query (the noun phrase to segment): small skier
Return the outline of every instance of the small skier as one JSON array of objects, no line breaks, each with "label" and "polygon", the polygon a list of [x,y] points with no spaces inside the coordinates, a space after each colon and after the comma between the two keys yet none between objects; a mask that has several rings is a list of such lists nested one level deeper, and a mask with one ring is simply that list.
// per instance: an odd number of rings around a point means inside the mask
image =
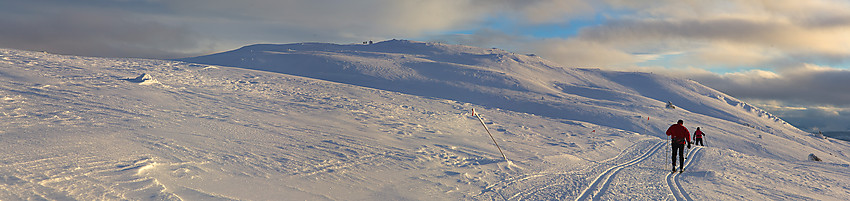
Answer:
[{"label": "small skier", "polygon": [[700,127],[697,127],[696,132],[695,130],[693,137],[694,135],[694,145],[704,146],[703,137],[705,135],[700,129]]},{"label": "small skier", "polygon": [[671,137],[672,155],[672,164],[673,168],[672,171],[676,172],[676,156],[678,151],[679,161],[679,171],[682,172],[684,168],[684,149],[686,144],[689,150],[691,141],[690,138],[690,134],[687,128],[683,126],[683,120],[678,120],[677,124],[671,125],[666,132],[666,136],[667,135]]}]

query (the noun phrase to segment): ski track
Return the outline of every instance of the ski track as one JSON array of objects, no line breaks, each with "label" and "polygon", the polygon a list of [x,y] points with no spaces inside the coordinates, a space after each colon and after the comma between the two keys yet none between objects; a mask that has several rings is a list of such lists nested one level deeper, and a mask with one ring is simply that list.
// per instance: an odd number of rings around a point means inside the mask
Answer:
[{"label": "ski track", "polygon": [[[492,184],[486,187],[482,195],[488,192],[495,193],[503,200],[517,200],[528,199],[523,195],[534,195],[553,187],[566,185],[561,182],[552,180],[564,179],[564,175],[574,175],[581,172],[589,172],[594,166],[589,166],[579,170],[563,172],[547,172],[532,174],[528,174]],[[541,187],[529,188],[507,195],[511,197],[506,196],[504,191],[510,187],[531,181],[539,178],[543,178],[545,184]],[[595,162],[595,163],[606,164],[618,159],[625,157],[626,153],[631,151],[635,148],[641,146],[645,143],[653,140],[645,140],[631,145],[614,156],[604,160]],[[650,147],[654,145],[646,145]]]},{"label": "ski track", "polygon": [[[601,174],[586,188],[582,192],[575,200],[591,200],[596,197],[597,197],[605,191],[610,184],[611,181],[615,176],[618,172],[624,168],[629,167],[636,164],[641,162],[649,158],[653,155],[662,147],[667,143],[663,141],[657,143],[648,151],[639,157],[625,163],[616,165],[608,169]],[[595,191],[594,189],[599,189]]]},{"label": "ski track", "polygon": [[[681,173],[676,173],[672,172],[667,175],[666,182],[670,190],[671,194],[675,200],[685,200],[689,201],[693,200],[685,191],[678,179]],[[696,147],[688,152],[687,159],[684,166],[684,169],[689,169],[693,161],[698,161],[699,159],[695,157],[698,152],[703,148],[701,147]]]}]

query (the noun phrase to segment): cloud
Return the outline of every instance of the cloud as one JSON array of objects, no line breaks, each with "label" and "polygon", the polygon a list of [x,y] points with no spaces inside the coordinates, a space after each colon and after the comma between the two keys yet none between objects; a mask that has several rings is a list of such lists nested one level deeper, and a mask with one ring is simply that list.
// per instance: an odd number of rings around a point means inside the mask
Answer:
[{"label": "cloud", "polygon": [[553,23],[560,23],[569,22],[571,19],[588,15],[592,15],[597,12],[597,7],[601,7],[591,1],[577,0],[517,0],[513,1],[505,1],[505,7],[509,14],[512,14],[524,22],[532,24]]},{"label": "cloud", "polygon": [[528,51],[526,50],[518,50],[526,46],[524,44],[529,42],[530,38],[507,34],[498,30],[488,29],[481,29],[469,34],[451,34],[428,36],[426,40],[430,42],[436,42],[481,47],[494,47],[498,46],[504,48],[513,49],[516,51]]},{"label": "cloud", "polygon": [[[537,53],[541,55],[551,55],[547,59],[559,61],[568,66],[589,66],[622,68],[627,66],[660,65],[671,67],[699,66],[706,68],[734,68],[747,67],[774,68],[802,63],[841,64],[847,62],[850,57],[850,37],[844,37],[850,34],[850,3],[830,0],[765,2],[760,0],[716,1],[637,1],[607,0],[604,5],[584,4],[597,11],[596,16],[604,16],[599,24],[582,27],[575,36],[568,36],[557,43],[544,45]],[[618,52],[617,56],[609,60],[599,59],[596,55],[610,55],[614,52]],[[564,48],[587,48],[588,53],[578,53]],[[543,38],[538,41],[553,42],[552,38]],[[530,43],[530,46],[538,47],[540,43]],[[648,55],[655,58],[640,58]],[[601,52],[595,55],[594,49]]]},{"label": "cloud", "polygon": [[569,67],[611,67],[632,64],[644,61],[648,57],[643,57],[615,48],[591,41],[587,41],[568,39],[546,39],[531,43],[532,49],[538,50],[540,56]]},{"label": "cloud", "polygon": [[30,50],[46,51],[55,53],[110,57],[122,57],[173,58],[185,55],[181,50],[199,47],[198,34],[184,27],[164,24],[153,21],[142,20],[130,18],[124,14],[106,10],[101,10],[93,12],[83,9],[76,12],[69,12],[47,8],[47,13],[38,12],[23,14],[11,12],[4,12],[0,16],[0,42],[3,47]]},{"label": "cloud", "polygon": [[483,28],[490,18],[503,17],[522,23],[546,23],[565,22],[574,16],[592,14],[594,10],[590,4],[580,0],[534,0],[530,1],[508,0],[442,0],[420,1],[367,0],[357,1],[338,0],[292,1],[260,0],[231,1],[223,0],[178,0],[176,1],[162,1],[162,6],[188,16],[197,16],[218,21],[222,19],[238,22],[250,21],[295,29],[335,32],[348,32],[357,35],[388,35],[392,33],[407,37],[416,37],[425,33],[434,33],[456,29]]},{"label": "cloud", "polygon": [[[835,61],[839,58],[850,56],[850,38],[844,36],[850,35],[850,23],[837,27],[833,26],[825,28],[817,27],[813,28],[803,24],[794,24],[790,21],[719,17],[718,18],[680,19],[624,19],[612,20],[600,26],[583,29],[574,40],[590,41],[628,52],[643,51],[684,51],[694,53],[683,55],[684,60],[694,63],[712,63],[726,65],[756,65],[790,57],[815,61]],[[723,55],[727,52],[736,52],[745,54]],[[717,59],[717,58],[736,58],[738,59]]]},{"label": "cloud", "polygon": [[[829,0],[764,2],[759,0],[741,0],[729,2],[697,1],[633,1],[613,0],[601,1],[573,0],[447,0],[413,1],[369,0],[358,1],[336,0],[292,0],[288,1],[266,0],[229,1],[225,0],[113,0],[78,2],[51,0],[7,1],[1,9],[6,40],[2,46],[29,49],[71,45],[54,41],[63,37],[61,33],[78,33],[75,39],[64,35],[66,43],[78,42],[81,54],[120,55],[167,53],[232,49],[249,43],[278,43],[308,41],[336,42],[340,43],[393,38],[421,38],[458,30],[485,30],[493,24],[521,29],[530,25],[570,26],[573,19],[604,16],[604,24],[582,28],[577,36],[566,38],[542,38],[527,45],[519,44],[501,45],[523,50],[542,47],[537,53],[541,55],[551,55],[552,60],[570,61],[567,65],[603,67],[609,65],[624,66],[656,59],[671,52],[679,53],[671,64],[704,63],[721,66],[756,65],[787,60],[818,60],[842,63],[850,52],[850,38],[844,36],[850,33],[850,3]],[[17,43],[11,40],[27,35],[42,36],[41,40],[32,40]],[[601,51],[597,53],[566,50],[574,47]],[[131,30],[140,36],[132,37],[119,30]],[[40,25],[68,25],[50,29]],[[601,59],[596,55],[609,55],[613,59]],[[164,38],[161,42],[145,36]],[[72,48],[64,48],[62,52],[73,52]],[[558,43],[549,45],[544,43],[554,41]]]},{"label": "cloud", "polygon": [[780,116],[785,120],[803,130],[812,132],[817,131],[845,131],[850,130],[850,125],[846,124],[850,121],[850,108],[844,107],[830,107],[826,106],[791,108],[779,106],[780,107],[772,107],[771,105],[757,104],[758,106],[775,115]]},{"label": "cloud", "polygon": [[696,65],[705,66],[712,66],[718,68],[735,68],[743,66],[765,66],[766,63],[775,63],[782,58],[788,56],[783,52],[774,48],[756,45],[752,45],[724,42],[714,42],[712,43],[706,43],[693,48],[689,51],[687,56],[678,58],[673,60],[675,65],[682,66]]},{"label": "cloud", "polygon": [[34,0],[5,3],[0,10],[0,46],[4,47],[92,56],[179,58],[190,52],[196,54],[209,52],[212,47],[220,51],[256,42],[298,42],[302,41],[351,42],[366,39],[396,37],[402,38],[411,37],[428,32],[437,32],[477,22],[491,9],[484,3],[472,1],[439,0],[429,1],[384,1],[380,0],[348,1],[337,0],[297,1],[249,0],[241,1],[209,0],[183,0],[167,1],[145,0],[125,0],[78,2],[73,3],[51,0]]},{"label": "cloud", "polygon": [[376,0],[351,1],[337,0],[295,1],[257,0],[234,1],[222,0],[179,0],[159,2],[169,10],[174,10],[175,15],[200,17],[199,21],[209,20],[217,22],[234,23],[251,22],[285,29],[311,31],[321,34],[326,33],[360,35],[367,36],[371,34],[384,35],[395,33],[400,36],[415,35],[425,32],[446,30],[479,21],[492,8],[485,3],[474,1],[435,0],[431,1],[398,1]]},{"label": "cloud", "polygon": [[0,36],[7,38],[0,46],[32,50],[39,49],[71,54],[103,56],[154,57],[161,55],[179,53],[208,53],[212,50],[222,51],[251,43],[281,43],[313,41],[343,43],[394,38],[419,38],[429,35],[438,35],[457,30],[480,30],[492,25],[494,19],[505,19],[517,24],[565,23],[574,17],[594,14],[597,5],[584,0],[496,0],[441,0],[419,1],[369,0],[356,1],[342,0],[246,0],[240,1],[218,0],[111,0],[76,2],[53,0],[4,1],[0,14],[4,26]]},{"label": "cloud", "polygon": [[[252,41],[288,42],[310,41],[335,42],[341,43],[394,38],[411,38],[434,37],[426,40],[443,41],[459,39],[458,35],[446,37],[445,32],[460,30],[471,30],[481,33],[488,33],[488,27],[496,23],[505,23],[517,25],[528,24],[564,23],[575,17],[594,14],[594,5],[581,0],[496,0],[442,0],[420,1],[369,0],[355,1],[342,0],[288,1],[264,0],[229,1],[224,0],[179,0],[160,2],[164,8],[176,11],[177,15],[193,17],[190,22],[206,32],[213,32],[221,26],[240,27],[242,35],[248,30],[258,30],[259,34],[253,34]],[[236,34],[228,34],[225,38],[241,38]],[[503,20],[498,22],[492,20]]]},{"label": "cloud", "polygon": [[746,99],[769,100],[779,100],[789,104],[816,105],[828,105],[844,107],[850,107],[850,84],[850,70],[841,69],[819,66],[811,64],[803,64],[794,68],[786,68],[777,73],[763,70],[753,70],[742,72],[721,74],[702,74],[691,76],[692,79],[733,96]]}]

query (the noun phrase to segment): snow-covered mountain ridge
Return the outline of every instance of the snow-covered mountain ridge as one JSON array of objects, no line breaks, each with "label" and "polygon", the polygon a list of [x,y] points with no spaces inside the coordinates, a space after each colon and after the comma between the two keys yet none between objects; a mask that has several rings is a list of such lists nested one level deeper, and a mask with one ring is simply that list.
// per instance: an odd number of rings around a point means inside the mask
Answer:
[{"label": "snow-covered mountain ridge", "polygon": [[[738,123],[765,126],[774,122],[787,126],[784,121],[762,110],[727,95],[694,82],[644,73],[628,72],[614,72],[591,69],[564,68],[538,57],[515,54],[497,49],[485,49],[466,46],[398,40],[391,40],[369,45],[343,45],[316,43],[303,43],[279,45],[251,45],[233,51],[181,60],[190,62],[265,70],[417,95],[450,99],[558,118],[589,120],[599,119],[599,115],[586,113],[582,107],[600,107],[604,110],[635,110],[631,111],[616,111],[620,117],[630,116],[643,108],[652,109],[669,101],[682,108],[698,113]],[[617,119],[625,123],[602,123],[609,126],[641,132],[657,132],[659,128],[634,127],[634,121],[629,119]],[[764,117],[768,122],[752,121],[750,115]],[[738,116],[740,108],[748,112],[747,116]]]},{"label": "snow-covered mountain ridge", "polygon": [[[0,49],[0,110],[0,141],[6,149],[0,151],[0,199],[7,200],[410,200],[512,200],[622,199],[643,200],[680,199],[763,200],[767,199],[840,200],[849,195],[848,142],[816,138],[753,106],[692,81],[644,73],[564,68],[540,58],[492,49],[398,40],[366,45],[343,45],[316,43],[247,46],[238,50],[178,61],[83,57]],[[690,149],[686,173],[670,174],[669,147],[662,131],[680,118],[691,131],[699,125],[707,134],[706,147]],[[505,162],[477,119],[469,115],[475,107],[511,162]],[[806,161],[811,152],[822,158],[823,162]],[[678,109],[664,108],[667,101],[673,102]]]}]

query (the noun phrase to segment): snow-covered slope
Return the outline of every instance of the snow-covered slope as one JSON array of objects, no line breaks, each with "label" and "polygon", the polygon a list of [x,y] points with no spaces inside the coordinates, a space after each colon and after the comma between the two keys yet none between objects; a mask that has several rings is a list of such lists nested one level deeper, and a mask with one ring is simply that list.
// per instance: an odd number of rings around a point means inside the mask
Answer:
[{"label": "snow-covered slope", "polygon": [[[280,45],[253,45],[229,52],[177,61],[78,57],[0,49],[0,144],[0,200],[181,200],[401,200],[642,199],[649,200],[672,199],[793,199],[842,200],[850,194],[847,151],[850,145],[843,141],[814,138],[759,109],[696,82],[643,73],[563,68],[540,58],[491,49],[397,40],[367,45],[343,45],[312,43]],[[662,132],[679,118],[692,130],[697,126],[707,133],[706,147],[691,149],[686,173],[670,175],[669,147]],[[505,162],[471,110],[476,108],[511,162]],[[817,154],[824,162],[806,161],[809,153]],[[673,102],[679,109],[665,109],[666,101]]]},{"label": "snow-covered slope", "polygon": [[[604,71],[596,69],[563,68],[542,58],[515,54],[496,49],[485,49],[465,46],[398,40],[391,40],[369,45],[342,45],[319,43],[303,43],[279,45],[254,45],[227,52],[205,56],[183,59],[188,62],[247,68],[302,76],[422,96],[453,100],[558,119],[565,119],[589,122],[609,127],[662,137],[665,129],[677,119],[684,119],[691,126],[705,127],[710,131],[722,129],[714,127],[736,124],[752,127],[756,130],[787,138],[802,135],[800,131],[775,116],[732,97],[692,81],[645,73]],[[737,133],[734,139],[716,139],[724,144],[742,140],[737,137],[757,137],[757,133]],[[669,101],[678,106],[679,110],[667,110],[663,107]],[[787,159],[804,157],[788,153],[778,156]],[[779,148],[770,152],[781,152],[786,150]],[[744,129],[734,129],[725,132],[739,131]]]}]

